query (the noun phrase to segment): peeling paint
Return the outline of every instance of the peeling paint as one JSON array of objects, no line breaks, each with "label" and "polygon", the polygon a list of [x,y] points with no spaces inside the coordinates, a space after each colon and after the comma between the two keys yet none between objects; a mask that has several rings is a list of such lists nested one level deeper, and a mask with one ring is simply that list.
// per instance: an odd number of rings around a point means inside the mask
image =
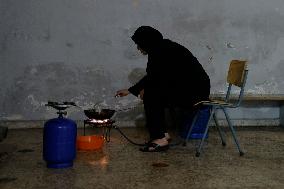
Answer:
[{"label": "peeling paint", "polygon": [[212,63],[213,59],[213,57],[210,57],[209,59],[209,63]]},{"label": "peeling paint", "polygon": [[227,48],[231,48],[235,49],[235,46],[231,43],[226,43]]},{"label": "peeling paint", "polygon": [[36,100],[35,99],[33,95],[31,94],[27,96],[27,99],[32,106],[34,106],[34,109],[39,109],[40,107],[44,107],[47,102],[40,102]]},{"label": "peeling paint", "polygon": [[212,48],[208,45],[206,45],[206,47],[208,50],[212,50]]}]

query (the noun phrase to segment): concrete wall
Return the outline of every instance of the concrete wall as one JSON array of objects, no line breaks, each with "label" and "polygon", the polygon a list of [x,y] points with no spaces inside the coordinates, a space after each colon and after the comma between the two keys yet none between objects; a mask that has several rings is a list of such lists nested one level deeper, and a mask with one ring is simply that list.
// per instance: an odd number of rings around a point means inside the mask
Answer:
[{"label": "concrete wall", "polygon": [[[249,61],[249,76],[247,88],[248,93],[267,94],[284,94],[284,4],[282,0],[148,0],[0,0],[0,120],[38,120],[47,119],[54,116],[54,111],[43,106],[48,100],[73,101],[84,108],[92,107],[94,103],[105,100],[104,104],[118,109],[132,107],[142,102],[131,96],[121,99],[111,98],[117,89],[128,87],[143,75],[146,64],[146,57],[140,55],[130,37],[139,25],[150,25],[160,30],[164,36],[180,43],[189,48],[200,61],[211,77],[212,83],[212,93],[224,93],[226,85],[225,78],[228,67],[228,62],[232,59],[245,59]],[[244,108],[232,115],[241,119],[249,115],[254,119],[263,114],[273,119],[279,115],[277,107],[268,107],[253,109]],[[84,119],[83,110],[71,108],[68,115],[75,119]],[[126,113],[118,118],[125,119],[135,119],[142,115],[131,116]]]}]

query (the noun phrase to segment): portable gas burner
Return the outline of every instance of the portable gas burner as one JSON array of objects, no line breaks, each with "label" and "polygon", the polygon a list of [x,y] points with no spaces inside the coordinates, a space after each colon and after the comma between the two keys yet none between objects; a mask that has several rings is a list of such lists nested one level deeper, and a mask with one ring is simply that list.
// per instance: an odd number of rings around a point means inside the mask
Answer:
[{"label": "portable gas burner", "polygon": [[108,143],[110,140],[110,134],[111,128],[115,127],[112,125],[116,122],[110,118],[115,114],[115,110],[107,109],[102,109],[101,111],[97,111],[94,109],[87,109],[89,110],[84,110],[84,112],[88,119],[84,120],[84,137],[85,135],[85,129],[86,125],[92,126],[98,128],[102,130],[102,135]]},{"label": "portable gas burner", "polygon": [[84,120],[84,137],[85,135],[85,127],[88,125],[102,130],[102,135],[107,142],[110,142],[110,136],[111,128],[113,128],[117,130],[121,135],[131,143],[135,145],[143,146],[146,144],[144,143],[142,144],[136,143],[131,140],[121,131],[119,127],[117,127],[114,123],[116,122],[112,119],[111,119],[114,114],[116,111],[117,110],[107,109],[102,109],[99,111],[98,111],[94,109],[88,109],[83,111],[88,118],[89,119]]},{"label": "portable gas burner", "polygon": [[110,119],[96,120],[98,119],[86,119],[88,120],[84,120],[84,137],[85,135],[85,129],[86,125],[92,126],[92,127],[96,128],[101,129],[102,133],[102,135],[107,142],[111,141],[110,140],[110,136],[111,128],[115,127],[112,125],[116,122],[114,120]]}]

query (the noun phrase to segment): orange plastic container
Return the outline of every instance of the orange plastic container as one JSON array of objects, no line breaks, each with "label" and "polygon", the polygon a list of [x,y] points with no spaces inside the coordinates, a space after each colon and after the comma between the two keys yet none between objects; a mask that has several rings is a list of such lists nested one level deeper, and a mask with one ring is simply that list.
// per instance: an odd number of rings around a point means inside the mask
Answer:
[{"label": "orange plastic container", "polygon": [[88,136],[78,136],[77,139],[77,150],[83,151],[87,151],[98,150],[102,148],[104,141],[104,140],[103,136],[95,135],[92,135]]}]

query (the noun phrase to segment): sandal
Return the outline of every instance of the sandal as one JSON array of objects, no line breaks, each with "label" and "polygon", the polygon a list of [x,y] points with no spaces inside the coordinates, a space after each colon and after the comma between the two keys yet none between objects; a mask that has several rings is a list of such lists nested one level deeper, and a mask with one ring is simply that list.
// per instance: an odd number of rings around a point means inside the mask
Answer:
[{"label": "sandal", "polygon": [[146,152],[158,152],[165,151],[169,149],[169,145],[160,146],[159,144],[153,143],[152,142],[148,143],[145,147],[139,149],[141,150],[139,151]]},{"label": "sandal", "polygon": [[[153,143],[154,140],[149,140],[147,143],[146,141],[144,145],[147,146],[152,143]],[[170,138],[166,140],[168,141],[169,144],[172,140],[171,138]]]}]

